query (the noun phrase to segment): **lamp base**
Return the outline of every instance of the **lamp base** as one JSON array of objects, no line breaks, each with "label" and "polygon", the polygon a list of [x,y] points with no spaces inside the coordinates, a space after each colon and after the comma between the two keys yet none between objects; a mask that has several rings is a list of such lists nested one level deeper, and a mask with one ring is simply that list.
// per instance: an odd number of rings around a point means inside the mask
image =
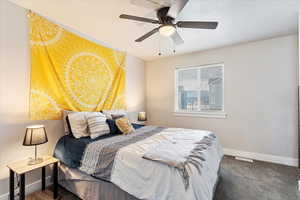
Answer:
[{"label": "lamp base", "polygon": [[38,158],[34,159],[30,158],[28,162],[28,165],[35,165],[43,162],[43,159],[42,158]]}]

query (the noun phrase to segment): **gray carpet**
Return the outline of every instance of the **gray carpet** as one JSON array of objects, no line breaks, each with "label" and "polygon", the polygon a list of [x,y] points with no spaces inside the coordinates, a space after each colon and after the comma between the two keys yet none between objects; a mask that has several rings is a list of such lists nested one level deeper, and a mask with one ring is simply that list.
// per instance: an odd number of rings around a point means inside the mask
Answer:
[{"label": "gray carpet", "polygon": [[300,172],[297,168],[257,161],[250,163],[236,160],[230,157],[225,157],[222,162],[221,167],[221,178],[217,188],[215,200],[300,200],[300,191],[298,191],[298,180],[300,180]]},{"label": "gray carpet", "polygon": [[[253,163],[249,163],[241,161],[238,161],[230,157],[225,157],[222,162],[221,167],[221,176],[220,181],[217,187],[215,199],[213,200],[300,200],[300,190],[299,192],[297,182],[300,177],[300,172],[297,168],[257,161]],[[75,196],[61,188],[60,194],[63,200],[78,200]]]}]

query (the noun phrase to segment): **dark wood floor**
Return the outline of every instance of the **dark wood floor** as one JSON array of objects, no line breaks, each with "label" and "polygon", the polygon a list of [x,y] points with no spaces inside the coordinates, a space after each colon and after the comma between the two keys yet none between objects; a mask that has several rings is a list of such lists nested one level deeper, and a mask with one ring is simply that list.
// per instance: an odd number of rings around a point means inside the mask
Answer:
[{"label": "dark wood floor", "polygon": [[52,191],[49,190],[51,189],[48,189],[42,192],[43,191],[40,191],[36,192],[27,196],[26,199],[27,200],[51,200],[53,199],[53,195]]},{"label": "dark wood floor", "polygon": [[[27,200],[53,200],[53,194],[51,186],[44,191],[38,191],[27,196],[26,199]],[[59,188],[59,195],[58,200],[79,200],[81,199],[77,197],[71,193],[67,191],[62,188]]]}]

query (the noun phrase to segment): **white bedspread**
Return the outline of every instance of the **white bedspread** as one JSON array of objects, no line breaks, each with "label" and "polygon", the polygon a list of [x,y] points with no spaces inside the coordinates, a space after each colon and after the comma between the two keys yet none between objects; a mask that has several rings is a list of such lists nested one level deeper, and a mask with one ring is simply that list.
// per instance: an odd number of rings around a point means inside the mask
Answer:
[{"label": "white bedspread", "polygon": [[224,156],[220,145],[217,139],[208,149],[203,152],[205,160],[200,175],[195,168],[193,174],[190,178],[190,185],[186,191],[181,177],[178,171],[174,168],[164,164],[142,158],[145,153],[149,150],[160,144],[161,141],[170,140],[176,143],[178,142],[178,148],[182,148],[183,152],[191,150],[193,147],[193,141],[199,141],[205,136],[209,135],[212,132],[199,130],[190,129],[168,128],[158,134],[136,143],[122,148],[117,153],[114,163],[111,181],[122,189],[140,199],[155,200],[212,200],[214,187],[218,177],[218,172],[221,159]]}]

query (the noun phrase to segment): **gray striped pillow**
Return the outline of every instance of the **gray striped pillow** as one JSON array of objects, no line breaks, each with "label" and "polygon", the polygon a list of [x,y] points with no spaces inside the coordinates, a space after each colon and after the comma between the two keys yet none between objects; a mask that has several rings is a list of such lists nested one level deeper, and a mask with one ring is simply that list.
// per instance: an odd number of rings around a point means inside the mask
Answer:
[{"label": "gray striped pillow", "polygon": [[127,112],[125,110],[121,109],[119,110],[102,110],[101,112],[105,115],[107,119],[113,119],[112,115],[118,115],[127,116]]},{"label": "gray striped pillow", "polygon": [[86,112],[74,112],[69,114],[68,113],[68,117],[71,128],[72,133],[75,138],[78,138],[85,137],[89,136],[88,127],[88,125],[86,119]]},{"label": "gray striped pillow", "polygon": [[99,112],[88,112],[86,116],[87,121],[90,133],[90,137],[93,139],[102,135],[108,134],[110,133],[110,129],[107,123],[106,122],[106,116],[103,114]]}]

